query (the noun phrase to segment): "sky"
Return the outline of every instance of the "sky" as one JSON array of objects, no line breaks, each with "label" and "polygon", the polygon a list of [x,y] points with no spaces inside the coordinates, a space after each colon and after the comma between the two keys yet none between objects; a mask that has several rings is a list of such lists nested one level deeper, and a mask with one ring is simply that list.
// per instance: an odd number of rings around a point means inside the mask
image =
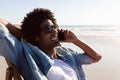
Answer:
[{"label": "sky", "polygon": [[21,22],[26,15],[26,13],[30,12],[31,11],[35,8],[45,8],[50,9],[55,15],[56,20],[57,18],[57,23],[61,25],[120,25],[120,0],[0,0],[0,18],[2,18],[12,23],[21,23]]}]

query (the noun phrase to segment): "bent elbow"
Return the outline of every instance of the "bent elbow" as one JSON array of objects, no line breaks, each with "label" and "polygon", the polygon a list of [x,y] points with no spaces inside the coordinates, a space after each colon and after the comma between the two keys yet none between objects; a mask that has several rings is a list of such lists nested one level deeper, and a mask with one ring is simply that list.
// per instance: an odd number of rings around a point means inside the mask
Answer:
[{"label": "bent elbow", "polygon": [[93,63],[95,63],[101,60],[102,56],[98,55],[97,57],[93,59]]}]

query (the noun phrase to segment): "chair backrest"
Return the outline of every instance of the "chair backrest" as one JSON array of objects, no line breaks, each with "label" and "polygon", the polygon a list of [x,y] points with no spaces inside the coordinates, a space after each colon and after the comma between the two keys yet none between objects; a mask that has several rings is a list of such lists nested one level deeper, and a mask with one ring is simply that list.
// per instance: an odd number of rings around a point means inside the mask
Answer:
[{"label": "chair backrest", "polygon": [[16,80],[22,80],[22,78],[20,74],[15,65],[10,62],[10,61],[6,59],[7,65],[8,63],[8,68],[6,70],[6,78],[4,79],[9,80],[13,80],[11,79]]}]

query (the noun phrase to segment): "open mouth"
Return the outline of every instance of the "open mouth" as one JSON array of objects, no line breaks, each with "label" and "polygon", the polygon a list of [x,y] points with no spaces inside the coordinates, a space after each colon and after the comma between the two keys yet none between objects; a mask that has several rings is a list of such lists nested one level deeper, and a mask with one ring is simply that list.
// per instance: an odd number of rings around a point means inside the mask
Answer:
[{"label": "open mouth", "polygon": [[51,41],[54,42],[58,42],[58,36],[56,36],[52,38]]}]

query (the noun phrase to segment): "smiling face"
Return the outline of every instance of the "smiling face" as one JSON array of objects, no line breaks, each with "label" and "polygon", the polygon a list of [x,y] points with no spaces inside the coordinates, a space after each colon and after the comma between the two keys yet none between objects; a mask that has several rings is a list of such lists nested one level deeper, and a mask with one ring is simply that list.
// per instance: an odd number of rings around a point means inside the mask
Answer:
[{"label": "smiling face", "polygon": [[38,44],[39,49],[40,48],[41,49],[45,48],[43,49],[54,49],[54,47],[56,47],[60,45],[59,41],[58,40],[58,27],[53,24],[51,20],[47,19],[46,20],[45,19],[41,25],[41,26],[40,32],[41,30],[40,34],[36,37],[36,39],[39,43]]}]

